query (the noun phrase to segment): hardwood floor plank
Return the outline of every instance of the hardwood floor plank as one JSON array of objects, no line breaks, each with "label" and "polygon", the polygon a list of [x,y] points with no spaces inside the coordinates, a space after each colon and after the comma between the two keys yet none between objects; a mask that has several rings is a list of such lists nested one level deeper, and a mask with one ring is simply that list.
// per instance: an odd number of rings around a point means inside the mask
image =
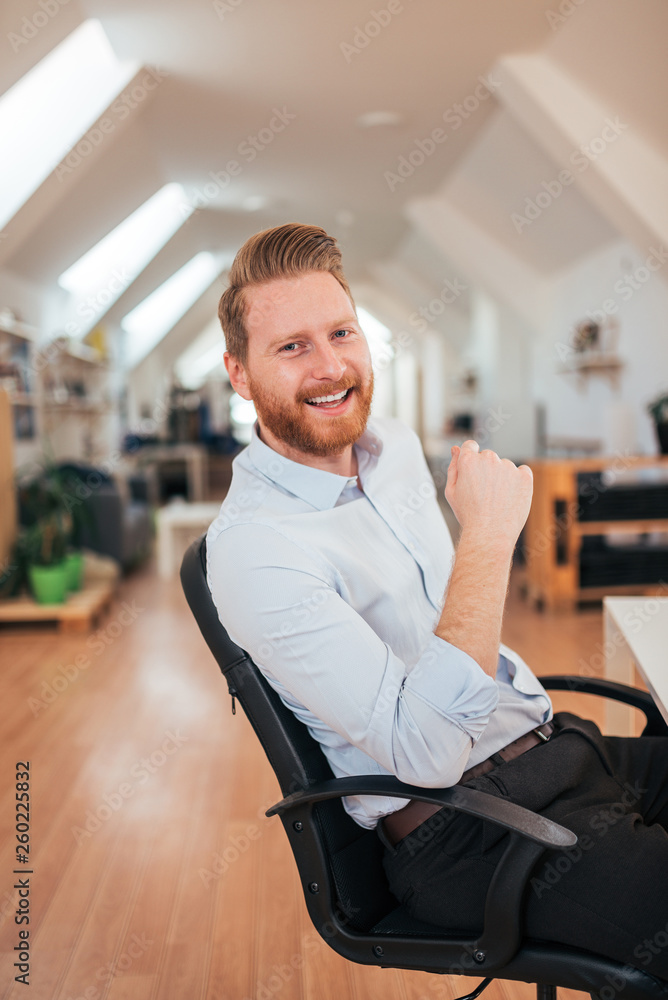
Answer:
[{"label": "hardwood floor plank", "polygon": [[89,913],[76,946],[72,953],[72,961],[58,992],[54,994],[54,1000],[66,1000],[70,997],[84,994],[92,988],[99,992],[99,1000],[107,996],[111,983],[118,973],[130,968],[133,962],[133,956],[130,952],[121,950],[130,915],[148,857],[148,845],[143,846],[129,865],[124,857],[130,842],[119,835],[114,856],[100,885],[95,900],[95,914]]},{"label": "hardwood floor plank", "polygon": [[136,975],[124,976],[117,975],[113,982],[105,1000],[152,1000],[158,987],[157,976],[153,975]]}]

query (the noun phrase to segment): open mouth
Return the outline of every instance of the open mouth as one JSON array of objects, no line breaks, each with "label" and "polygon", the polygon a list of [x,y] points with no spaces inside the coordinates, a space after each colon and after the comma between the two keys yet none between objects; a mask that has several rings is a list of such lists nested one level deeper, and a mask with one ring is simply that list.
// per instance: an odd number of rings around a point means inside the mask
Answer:
[{"label": "open mouth", "polygon": [[310,399],[304,401],[309,405],[315,408],[326,410],[338,410],[344,407],[348,400],[351,396],[353,391],[352,387],[338,393]]}]

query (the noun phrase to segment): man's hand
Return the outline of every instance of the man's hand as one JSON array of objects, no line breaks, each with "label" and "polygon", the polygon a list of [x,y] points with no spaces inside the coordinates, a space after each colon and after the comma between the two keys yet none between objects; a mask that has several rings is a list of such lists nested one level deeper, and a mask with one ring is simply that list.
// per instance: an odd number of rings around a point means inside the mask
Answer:
[{"label": "man's hand", "polygon": [[501,626],[513,549],[530,510],[533,482],[531,470],[526,466],[517,467],[510,461],[501,459],[491,450],[480,451],[476,442],[469,440],[454,449],[445,494],[462,528],[452,572],[436,634],[471,655],[492,678],[496,673],[501,633]]},{"label": "man's hand", "polygon": [[533,484],[532,470],[525,465],[517,467],[509,460],[501,458],[491,450],[480,451],[476,441],[468,440],[459,447],[452,447],[452,458],[448,472],[445,495],[464,532],[473,534],[483,543],[507,543],[513,548],[527,519],[531,503]]}]

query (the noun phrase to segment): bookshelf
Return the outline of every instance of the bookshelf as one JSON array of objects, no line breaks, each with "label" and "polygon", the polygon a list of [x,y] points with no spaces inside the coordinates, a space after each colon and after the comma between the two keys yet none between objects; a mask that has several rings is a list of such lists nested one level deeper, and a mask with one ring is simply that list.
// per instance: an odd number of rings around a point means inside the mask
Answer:
[{"label": "bookshelf", "polygon": [[607,458],[542,459],[530,461],[534,476],[534,498],[524,534],[526,565],[526,595],[533,603],[551,610],[571,610],[580,602],[601,600],[606,595],[665,594],[668,578],[668,457],[615,456]]}]

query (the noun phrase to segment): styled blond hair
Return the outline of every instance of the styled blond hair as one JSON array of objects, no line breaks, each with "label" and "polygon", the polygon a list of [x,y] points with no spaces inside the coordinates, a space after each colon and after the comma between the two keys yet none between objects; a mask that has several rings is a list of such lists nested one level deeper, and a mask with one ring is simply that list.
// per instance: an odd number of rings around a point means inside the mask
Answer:
[{"label": "styled blond hair", "polygon": [[295,223],[290,223],[259,232],[247,240],[236,255],[229,274],[229,286],[222,295],[219,303],[218,314],[225,337],[227,352],[246,367],[248,352],[248,335],[244,321],[245,307],[244,290],[248,287],[287,277],[294,277],[313,271],[328,272],[334,276],[354,304],[348,284],[343,272],[341,252],[335,239],[319,227]]}]

